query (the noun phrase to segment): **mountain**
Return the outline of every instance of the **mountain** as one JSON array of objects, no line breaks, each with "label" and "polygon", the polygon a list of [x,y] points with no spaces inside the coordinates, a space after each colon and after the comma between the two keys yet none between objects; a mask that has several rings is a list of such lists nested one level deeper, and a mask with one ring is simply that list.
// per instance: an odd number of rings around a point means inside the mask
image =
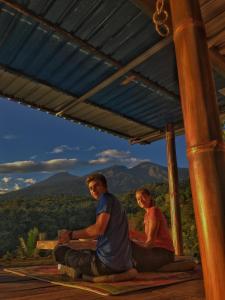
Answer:
[{"label": "mountain", "polygon": [[[130,169],[124,166],[120,166],[116,165],[105,169],[99,170],[100,173],[104,174],[107,179],[110,192],[117,194],[127,192],[149,183],[156,183],[165,182],[168,180],[167,176],[167,168],[159,165],[148,162],[144,162]],[[85,184],[85,180],[88,175],[84,176],[75,176],[65,172],[61,172],[50,177],[43,181],[34,184],[26,188],[8,193],[0,196],[0,200],[3,199],[28,198],[50,195],[58,195],[67,194],[80,196],[89,194]],[[188,169],[182,168],[178,170],[179,172],[179,180],[182,181],[188,178]]]}]

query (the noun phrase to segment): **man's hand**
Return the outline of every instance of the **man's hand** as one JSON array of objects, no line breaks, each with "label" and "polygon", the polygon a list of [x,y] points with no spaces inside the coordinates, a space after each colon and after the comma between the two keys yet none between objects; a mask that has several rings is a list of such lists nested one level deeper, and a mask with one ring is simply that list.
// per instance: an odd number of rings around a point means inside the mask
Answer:
[{"label": "man's hand", "polygon": [[69,230],[68,230],[62,229],[64,230],[60,230],[58,233],[58,240],[59,244],[64,244],[68,243],[71,239],[71,233],[73,233]]}]

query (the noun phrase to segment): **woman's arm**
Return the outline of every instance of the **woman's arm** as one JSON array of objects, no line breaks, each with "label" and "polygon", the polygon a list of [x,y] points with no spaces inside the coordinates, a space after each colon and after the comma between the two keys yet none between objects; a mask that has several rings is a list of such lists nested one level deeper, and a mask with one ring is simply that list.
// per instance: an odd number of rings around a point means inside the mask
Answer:
[{"label": "woman's arm", "polygon": [[154,244],[154,240],[157,234],[159,227],[160,221],[158,217],[157,210],[157,208],[155,207],[153,207],[150,212],[148,216],[147,222],[145,224],[146,239],[145,244],[148,248],[148,246],[152,246]]},{"label": "woman's arm", "polygon": [[140,241],[144,242],[146,240],[146,236],[145,233],[135,230],[130,230],[129,233],[129,238],[134,241]]}]

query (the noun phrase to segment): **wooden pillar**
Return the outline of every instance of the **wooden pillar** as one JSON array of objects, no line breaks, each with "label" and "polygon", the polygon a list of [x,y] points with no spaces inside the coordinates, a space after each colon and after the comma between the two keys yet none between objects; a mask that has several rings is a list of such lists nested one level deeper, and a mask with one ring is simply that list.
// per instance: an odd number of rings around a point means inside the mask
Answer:
[{"label": "wooden pillar", "polygon": [[174,129],[172,124],[168,124],[166,130],[167,153],[168,169],[168,181],[169,185],[170,205],[171,222],[172,230],[172,237],[176,255],[183,255],[182,231],[179,200],[178,185],[178,174],[176,154],[175,140]]},{"label": "wooden pillar", "polygon": [[187,146],[187,151],[190,167],[190,175],[195,214],[200,248],[206,294],[207,300],[220,300],[224,298],[225,258],[225,147],[222,141],[222,132],[220,127],[219,116],[214,83],[210,64],[205,31],[201,16],[199,5],[199,1],[193,0],[170,0],[170,6],[172,18],[174,39],[179,79],[180,90],[184,122]]}]

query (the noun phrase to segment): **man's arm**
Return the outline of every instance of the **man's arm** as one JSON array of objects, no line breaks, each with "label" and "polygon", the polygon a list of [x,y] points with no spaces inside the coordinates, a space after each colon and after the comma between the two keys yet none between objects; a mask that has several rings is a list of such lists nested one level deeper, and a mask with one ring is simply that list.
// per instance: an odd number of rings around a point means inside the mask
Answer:
[{"label": "man's arm", "polygon": [[96,223],[84,229],[78,230],[72,232],[72,239],[87,238],[96,238],[99,236],[103,235],[105,231],[108,224],[110,218],[110,214],[103,212],[98,215],[96,219]]},{"label": "man's arm", "polygon": [[110,214],[108,213],[103,212],[99,214],[96,219],[96,223],[84,229],[73,231],[64,231],[61,236],[60,234],[59,240],[59,244],[60,242],[61,244],[69,242],[70,239],[89,238],[96,238],[101,235],[103,235],[105,231],[108,224],[110,218]]}]

